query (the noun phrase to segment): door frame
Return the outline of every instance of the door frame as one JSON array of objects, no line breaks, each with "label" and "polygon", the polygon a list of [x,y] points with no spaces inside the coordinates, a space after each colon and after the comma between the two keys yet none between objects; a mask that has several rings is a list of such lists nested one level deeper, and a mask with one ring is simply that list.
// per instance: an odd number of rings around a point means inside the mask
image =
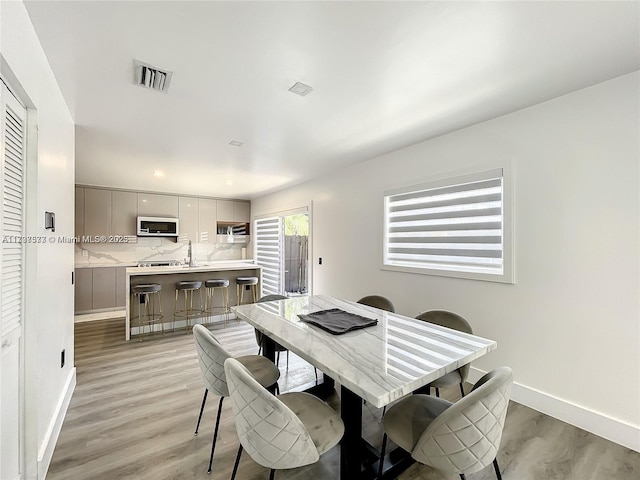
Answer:
[{"label": "door frame", "polygon": [[[252,223],[251,227],[253,232],[256,232],[256,221],[267,218],[278,217],[282,220],[283,217],[298,214],[307,214],[309,225],[308,250],[308,266],[307,270],[308,290],[308,295],[313,295],[313,284],[314,286],[313,276],[314,272],[313,263],[313,202],[309,201],[308,205],[288,208],[276,211],[262,212],[258,215],[252,217]],[[252,249],[254,262],[257,258],[257,243],[255,239],[252,239]],[[283,276],[281,281],[285,281]]]}]

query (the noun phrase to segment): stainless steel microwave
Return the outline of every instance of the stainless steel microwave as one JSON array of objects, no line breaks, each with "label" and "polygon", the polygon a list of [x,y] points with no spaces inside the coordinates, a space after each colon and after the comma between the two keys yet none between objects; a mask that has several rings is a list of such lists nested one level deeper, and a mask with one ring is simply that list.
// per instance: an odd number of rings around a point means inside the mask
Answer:
[{"label": "stainless steel microwave", "polygon": [[155,217],[149,217],[137,216],[137,236],[173,237],[177,237],[179,233],[179,221],[177,218]]}]

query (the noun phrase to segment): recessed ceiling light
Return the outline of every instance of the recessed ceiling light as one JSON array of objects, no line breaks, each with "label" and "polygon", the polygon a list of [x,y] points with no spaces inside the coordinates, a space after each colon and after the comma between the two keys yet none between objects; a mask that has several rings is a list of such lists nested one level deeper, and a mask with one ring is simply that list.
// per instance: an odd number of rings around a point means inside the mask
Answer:
[{"label": "recessed ceiling light", "polygon": [[289,90],[290,92],[300,96],[305,96],[313,90],[313,88],[307,85],[300,82],[296,82]]},{"label": "recessed ceiling light", "polygon": [[227,185],[231,185],[233,184],[232,180],[227,180],[226,183]]},{"label": "recessed ceiling light", "polygon": [[228,143],[233,146],[240,147],[244,145],[244,142],[236,141],[237,140],[233,140]]},{"label": "recessed ceiling light", "polygon": [[164,176],[164,173],[162,171],[156,170],[154,171],[153,172],[153,176],[160,177]]}]

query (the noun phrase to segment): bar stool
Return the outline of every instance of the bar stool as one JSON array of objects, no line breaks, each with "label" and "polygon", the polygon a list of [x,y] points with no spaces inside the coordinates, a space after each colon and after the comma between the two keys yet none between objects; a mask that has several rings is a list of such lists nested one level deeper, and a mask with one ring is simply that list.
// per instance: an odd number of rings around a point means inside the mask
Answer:
[{"label": "bar stool", "polygon": [[242,288],[246,285],[250,285],[253,297],[253,301],[255,304],[258,300],[257,286],[258,282],[258,277],[237,277],[236,280],[237,305],[240,305],[242,303],[244,288]]},{"label": "bar stool", "polygon": [[[209,318],[214,315],[214,310],[220,310],[224,317],[224,325],[226,326],[228,322],[230,310],[229,305],[229,279],[210,279],[205,281],[205,302],[204,313]],[[220,289],[222,296],[221,300],[222,306],[214,306],[214,298],[216,289]]]},{"label": "bar stool", "polygon": [[[202,307],[202,292],[200,295],[200,303],[199,308],[194,308],[193,303],[193,298],[194,292],[199,291],[203,283],[200,281],[178,281],[175,285],[174,321],[173,326],[174,331],[176,318],[185,318],[185,333],[188,333],[192,320],[201,316],[203,312]],[[184,297],[183,308],[179,309],[178,301],[179,301],[179,292],[184,292]]]},{"label": "bar stool", "polygon": [[[155,329],[155,325],[156,321],[160,321],[162,334],[164,335],[162,306],[161,297],[161,285],[155,283],[151,284],[141,284],[131,286],[131,301],[137,303],[138,308],[137,323],[141,342],[144,331],[143,320],[149,327],[149,334],[153,333]],[[144,304],[144,311],[141,311],[141,304]],[[156,314],[156,305],[158,311]]]}]

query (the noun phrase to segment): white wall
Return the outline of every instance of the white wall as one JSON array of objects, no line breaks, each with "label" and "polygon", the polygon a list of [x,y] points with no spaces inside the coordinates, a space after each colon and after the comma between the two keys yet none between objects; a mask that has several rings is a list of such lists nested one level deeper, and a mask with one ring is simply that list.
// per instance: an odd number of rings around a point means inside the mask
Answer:
[{"label": "white wall", "polygon": [[[43,478],[49,463],[64,413],[75,383],[73,324],[73,288],[71,282],[74,252],[72,244],[48,244],[27,247],[26,315],[24,325],[26,420],[26,478]],[[44,211],[53,211],[56,215],[56,236],[72,236],[74,227],[74,124],[23,4],[19,2],[0,2],[0,52],[2,56],[2,74],[16,89],[29,108],[30,123],[38,126],[28,131],[27,162],[27,235],[52,235],[44,229]],[[66,350],[66,367],[60,368],[60,352]]]},{"label": "white wall", "polygon": [[[515,375],[514,399],[640,451],[640,398],[639,261],[640,232],[639,165],[640,154],[639,77],[637,72],[563,96],[563,97],[369,160],[318,180],[252,201],[253,216],[313,202],[313,292],[355,299],[368,293],[389,296],[402,314],[412,316],[429,309],[448,309],[464,315],[472,324],[477,334],[497,340],[498,350],[473,363],[482,372],[503,364],[513,368]],[[417,183],[432,176],[498,162],[512,162],[514,170],[516,281],[515,285],[393,272],[380,270],[383,193],[384,189]]]}]

